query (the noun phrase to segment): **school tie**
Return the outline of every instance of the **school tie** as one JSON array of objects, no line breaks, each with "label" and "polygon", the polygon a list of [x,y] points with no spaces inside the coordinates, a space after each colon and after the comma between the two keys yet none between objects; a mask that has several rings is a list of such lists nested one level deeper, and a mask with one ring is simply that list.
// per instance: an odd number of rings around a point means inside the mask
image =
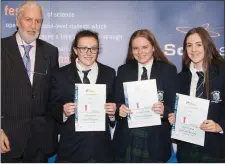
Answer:
[{"label": "school tie", "polygon": [[31,62],[29,54],[30,50],[32,47],[32,45],[25,45],[27,46],[23,45],[22,44],[23,49],[24,47],[25,53],[23,57],[23,59],[24,65],[27,71],[28,77],[30,78],[31,64]]},{"label": "school tie", "polygon": [[203,85],[204,81],[204,73],[201,71],[197,72],[196,72],[199,78],[197,83],[196,92],[196,97],[203,98],[204,84]]},{"label": "school tie", "polygon": [[91,70],[92,69],[88,69],[90,70],[82,71],[84,74],[83,80],[83,84],[90,84],[90,81],[87,76],[88,74]]},{"label": "school tie", "polygon": [[143,72],[141,76],[141,80],[148,80],[147,69],[145,67],[141,67],[143,68]]}]

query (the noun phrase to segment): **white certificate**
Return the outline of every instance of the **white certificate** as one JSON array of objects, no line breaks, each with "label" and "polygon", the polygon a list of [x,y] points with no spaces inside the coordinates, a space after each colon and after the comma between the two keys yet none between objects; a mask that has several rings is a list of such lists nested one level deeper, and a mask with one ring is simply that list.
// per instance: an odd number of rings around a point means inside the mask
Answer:
[{"label": "white certificate", "polygon": [[104,84],[75,84],[75,99],[74,101],[77,105],[77,109],[75,109],[75,131],[105,131],[105,110],[104,106],[106,102],[106,85]]},{"label": "white certificate", "polygon": [[156,84],[156,80],[154,79],[152,80],[146,80],[131,82],[127,82],[123,83],[125,99],[125,102],[126,106],[134,113],[128,115],[128,124],[129,128],[133,128],[150,126],[161,125],[161,119],[159,114],[155,113],[152,109],[153,104],[157,102],[158,102],[158,97]]},{"label": "white certificate", "polygon": [[194,97],[180,94],[176,94],[176,98],[175,111],[174,110],[175,116],[175,122],[172,128],[172,133],[171,138],[177,139],[183,141],[202,146],[204,146],[205,135],[204,131],[200,129],[200,126],[203,121],[207,119],[209,104],[209,100]]}]

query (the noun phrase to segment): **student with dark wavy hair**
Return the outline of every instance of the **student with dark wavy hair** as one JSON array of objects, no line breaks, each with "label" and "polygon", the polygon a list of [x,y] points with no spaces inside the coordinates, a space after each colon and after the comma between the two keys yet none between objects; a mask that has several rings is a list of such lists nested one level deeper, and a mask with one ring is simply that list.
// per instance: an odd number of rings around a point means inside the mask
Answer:
[{"label": "student with dark wavy hair", "polygon": [[[115,118],[116,105],[113,103],[113,90],[115,75],[115,70],[112,68],[102,64],[97,61],[97,57],[99,53],[99,42],[98,33],[88,30],[82,30],[77,33],[71,47],[71,63],[61,68],[53,74],[52,81],[51,108],[53,115],[58,122],[62,123],[61,130],[61,135],[59,144],[59,148],[57,153],[56,162],[104,162],[112,162],[111,143],[111,137],[109,127]],[[96,84],[106,84],[106,102],[105,106],[106,114],[106,131],[97,131],[79,132],[75,131],[75,111],[77,106],[74,102],[75,83]]]},{"label": "student with dark wavy hair", "polygon": [[[169,62],[161,50],[153,34],[147,29],[138,30],[133,33],[130,39],[126,63],[118,68],[118,71],[116,81],[115,98],[118,108],[117,112],[118,116],[116,129],[114,134],[115,158],[116,162],[133,162],[137,163],[162,162],[167,162],[171,155],[171,142],[170,133],[171,127],[168,121],[168,113],[173,112],[174,101],[175,97],[175,86],[173,81],[175,80],[177,72],[175,66]],[[132,114],[130,109],[125,106],[125,102],[123,84],[125,82],[137,81],[142,80],[146,80],[149,79],[156,79],[158,93],[160,94],[159,101],[153,105],[152,110],[161,115],[162,125],[145,127],[128,129],[127,113]],[[145,74],[145,76],[141,75]]]},{"label": "student with dark wavy hair", "polygon": [[[178,75],[178,79],[179,83],[178,88],[178,93],[192,96],[210,100],[207,119],[199,126],[201,130],[205,131],[205,141],[204,146],[200,146],[185,142],[177,141],[178,146],[177,155],[178,162],[187,162],[191,163],[208,162],[225,162],[225,94],[225,60],[221,57],[214,44],[212,39],[209,34],[205,29],[201,27],[197,27],[189,30],[185,37],[183,45],[183,66],[182,70]],[[175,116],[174,113],[169,113],[169,119],[170,125],[174,123]],[[202,85],[198,84],[202,78]],[[198,92],[201,88],[202,92]]]}]

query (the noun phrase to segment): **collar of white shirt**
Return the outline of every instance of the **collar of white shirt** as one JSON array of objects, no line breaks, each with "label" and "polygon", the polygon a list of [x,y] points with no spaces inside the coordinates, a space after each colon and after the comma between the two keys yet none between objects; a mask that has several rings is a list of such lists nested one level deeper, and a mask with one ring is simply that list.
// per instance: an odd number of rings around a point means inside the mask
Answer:
[{"label": "collar of white shirt", "polygon": [[[75,63],[76,61],[76,66],[78,71],[80,72],[88,70],[88,69],[85,68],[80,65],[78,61],[78,58],[76,58]],[[98,68],[97,64],[95,61],[93,64],[89,69],[91,69],[90,73],[91,72],[97,72]]]},{"label": "collar of white shirt", "polygon": [[191,62],[189,68],[193,76],[197,75],[197,73],[195,72],[202,71],[203,71],[202,67],[201,70],[196,70],[198,69],[194,68],[194,64],[195,63]]},{"label": "collar of white shirt", "polygon": [[[150,74],[153,62],[154,59],[153,58],[149,60],[149,62],[145,65],[144,65],[140,63],[138,63],[138,70],[139,78],[143,72],[143,68],[141,67],[145,67],[147,70],[148,76],[150,76]],[[147,78],[150,79],[150,77]]]},{"label": "collar of white shirt", "polygon": [[[22,46],[24,46],[28,45],[22,38],[21,37],[17,31],[16,36],[16,40],[19,47],[19,49],[23,49],[24,50]],[[32,45],[32,47],[36,47],[36,40],[34,41],[33,42],[29,44],[30,45]],[[22,57],[24,54],[25,53],[22,53]]]}]

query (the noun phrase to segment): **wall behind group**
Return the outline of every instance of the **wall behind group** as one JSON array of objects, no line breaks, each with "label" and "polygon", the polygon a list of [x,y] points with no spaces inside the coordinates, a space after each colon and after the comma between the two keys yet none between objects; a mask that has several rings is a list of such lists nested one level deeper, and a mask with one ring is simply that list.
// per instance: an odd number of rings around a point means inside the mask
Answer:
[{"label": "wall behind group", "polygon": [[[155,36],[161,48],[170,61],[177,65],[178,73],[181,69],[182,49],[183,40],[186,32],[193,27],[202,26],[207,30],[215,43],[220,54],[224,57],[224,1],[38,1],[43,8],[43,13],[44,19],[40,38],[58,47],[59,51],[59,60],[60,66],[64,66],[70,62],[69,59],[71,44],[77,32],[82,29],[90,29],[99,33],[100,41],[100,54],[97,61],[110,66],[116,69],[124,63],[127,52],[129,39],[133,32],[139,29],[149,29]],[[1,38],[12,35],[16,30],[16,23],[15,18],[19,5],[24,1],[1,1],[1,8],[2,21],[1,26]],[[170,162],[176,162],[173,153]],[[54,161],[54,157],[53,157],[48,161]]]},{"label": "wall behind group", "polygon": [[[129,38],[134,31],[140,29],[148,29],[152,31],[163,51],[172,63],[173,62],[177,67],[179,73],[181,69],[182,49],[183,40],[186,32],[193,27],[201,26],[208,30],[216,45],[218,50],[223,57],[224,55],[224,1],[137,1],[37,1],[42,5],[44,13],[44,20],[41,33],[40,38],[49,42],[58,47],[59,51],[59,62],[61,67],[69,63],[69,57],[71,44],[77,32],[82,29],[90,29],[98,32],[100,39],[100,54],[98,60],[99,61],[116,69],[125,62],[128,46]],[[12,35],[16,30],[15,16],[19,6],[24,1],[2,1],[2,14],[2,25],[1,38]]]}]

